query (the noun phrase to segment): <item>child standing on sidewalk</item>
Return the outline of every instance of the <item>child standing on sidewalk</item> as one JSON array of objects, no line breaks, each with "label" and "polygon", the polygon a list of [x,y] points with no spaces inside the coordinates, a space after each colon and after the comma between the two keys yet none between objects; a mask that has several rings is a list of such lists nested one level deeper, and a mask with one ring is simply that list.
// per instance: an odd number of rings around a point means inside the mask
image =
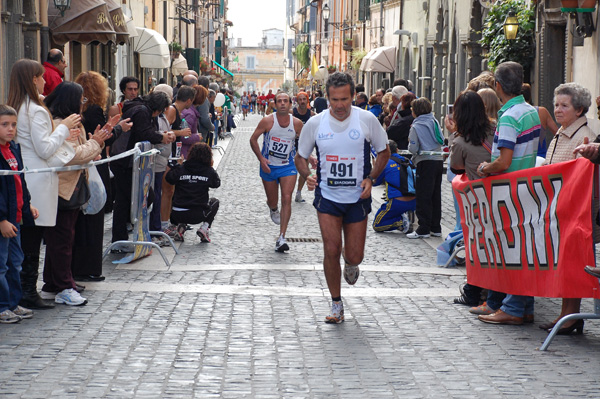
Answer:
[{"label": "child standing on sidewalk", "polygon": [[215,198],[209,198],[209,188],[218,188],[220,184],[220,179],[213,167],[212,149],[206,143],[200,142],[192,146],[185,162],[181,165],[177,165],[167,172],[166,181],[175,186],[171,216],[171,223],[177,225],[177,233],[181,242],[188,225],[202,223],[196,233],[200,238],[202,242],[210,242],[209,231],[219,207],[219,201]]},{"label": "child standing on sidewalk", "polygon": [[[7,324],[15,323],[33,317],[33,312],[18,305],[22,295],[20,277],[21,266],[24,257],[20,242],[20,225],[24,219],[33,224],[33,219],[38,217],[38,210],[29,204],[30,197],[24,178],[24,174],[0,176],[0,315],[0,323]],[[0,170],[23,170],[23,165],[20,148],[13,140],[16,134],[17,118],[17,112],[11,107],[0,104]]]}]

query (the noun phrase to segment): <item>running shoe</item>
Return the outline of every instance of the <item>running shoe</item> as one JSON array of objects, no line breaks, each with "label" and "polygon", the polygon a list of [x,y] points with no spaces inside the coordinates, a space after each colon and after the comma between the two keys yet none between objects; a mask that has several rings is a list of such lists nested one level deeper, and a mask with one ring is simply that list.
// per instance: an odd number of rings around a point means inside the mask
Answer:
[{"label": "running shoe", "polygon": [[402,215],[402,233],[406,234],[407,233],[408,233],[411,226],[411,223],[409,217],[408,212],[404,212]]},{"label": "running shoe", "polygon": [[170,224],[162,231],[166,234],[171,238],[175,238],[177,231],[177,226],[173,224]]},{"label": "running shoe", "polygon": [[427,238],[431,237],[430,236],[430,234],[420,234],[415,231],[411,232],[413,233],[406,234],[406,237],[410,239]]},{"label": "running shoe", "polygon": [[280,213],[278,209],[272,210],[271,208],[270,211],[270,216],[272,220],[276,225],[280,225]]},{"label": "running shoe", "polygon": [[25,308],[21,306],[17,306],[16,308],[12,310],[13,313],[23,319],[29,319],[33,317],[33,311],[29,309]]},{"label": "running shoe", "polygon": [[350,265],[346,263],[345,264],[343,274],[344,278],[349,285],[354,285],[357,281],[360,275],[359,265]]},{"label": "running shoe", "polygon": [[487,305],[487,302],[484,302],[484,303],[478,306],[470,308],[469,311],[470,313],[478,315],[489,315],[495,313],[496,311]]},{"label": "running shoe", "polygon": [[51,292],[43,291],[44,290],[40,291],[40,297],[45,300],[54,300],[56,296],[57,293],[55,292]]},{"label": "running shoe", "polygon": [[157,244],[159,247],[163,247],[167,245],[168,244],[166,240],[162,237],[158,236],[153,236],[151,239],[153,243]]},{"label": "running shoe", "polygon": [[302,191],[297,191],[297,192],[295,196],[295,202],[299,203],[306,202],[302,197],[301,192]]},{"label": "running shoe", "polygon": [[0,323],[3,324],[12,324],[20,322],[22,318],[11,311],[7,309],[6,311],[0,312]]},{"label": "running shoe", "polygon": [[62,291],[57,294],[55,298],[55,302],[61,304],[59,303],[65,304],[71,306],[81,306],[87,304],[87,299],[82,297],[75,289],[70,288]]},{"label": "running shoe", "polygon": [[289,250],[289,247],[284,237],[280,236],[276,242],[276,245],[275,250],[282,253],[285,251]]},{"label": "running shoe", "polygon": [[344,320],[344,314],[343,305],[342,301],[333,301],[332,304],[332,309],[330,315],[326,316],[325,321],[325,323],[332,324],[339,324],[343,322]]},{"label": "running shoe", "polygon": [[442,235],[442,233],[440,232],[431,232],[431,234],[430,232],[431,236],[436,237],[441,237]]},{"label": "running shoe", "polygon": [[181,223],[177,225],[175,235],[173,239],[175,240],[173,241],[179,241],[183,242],[184,240],[184,235],[187,230],[187,225],[183,223]]},{"label": "running shoe", "polygon": [[208,223],[204,223],[198,229],[196,233],[199,238],[200,236],[201,242],[205,242],[210,243],[211,241],[209,237],[209,230]]}]

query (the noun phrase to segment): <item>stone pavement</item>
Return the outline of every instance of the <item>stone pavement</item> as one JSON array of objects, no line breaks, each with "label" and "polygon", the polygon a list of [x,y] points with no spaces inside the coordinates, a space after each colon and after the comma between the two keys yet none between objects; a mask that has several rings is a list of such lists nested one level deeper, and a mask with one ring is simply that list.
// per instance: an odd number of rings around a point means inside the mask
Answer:
[{"label": "stone pavement", "polygon": [[[307,203],[294,203],[288,236],[305,242],[291,242],[289,254],[278,254],[273,249],[279,230],[270,220],[258,172],[258,164],[247,141],[259,118],[255,115],[240,123],[218,166],[223,186],[213,193],[222,203],[212,231],[211,244],[201,244],[193,231],[188,232],[177,256],[169,249],[173,264],[167,268],[158,254],[129,265],[113,266],[114,254],[105,259],[106,282],[87,284],[88,305],[77,308],[58,306],[53,310],[37,311],[33,319],[14,325],[0,325],[0,398],[510,398],[587,398],[600,396],[597,372],[600,365],[600,323],[589,321],[582,336],[557,337],[546,353],[537,350],[547,335],[536,326],[557,316],[560,300],[537,298],[534,326],[494,326],[481,323],[462,306],[451,304],[464,277],[464,268],[442,269],[435,265],[435,240],[409,240],[401,233],[376,233],[369,229],[362,274],[356,287],[342,286],[347,321],[340,325],[323,324],[330,302],[321,266],[322,250],[315,211],[311,204],[312,193],[304,192]],[[449,184],[444,182],[444,229],[449,230],[455,222]],[[592,311],[592,300],[585,299],[582,310]]]}]

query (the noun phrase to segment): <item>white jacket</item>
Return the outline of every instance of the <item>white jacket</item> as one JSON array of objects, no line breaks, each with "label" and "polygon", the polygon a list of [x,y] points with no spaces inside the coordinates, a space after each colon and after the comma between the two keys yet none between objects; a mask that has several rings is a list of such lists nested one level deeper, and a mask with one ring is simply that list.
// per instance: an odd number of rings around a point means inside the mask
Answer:
[{"label": "white jacket", "polygon": [[[20,143],[24,166],[29,170],[49,167],[47,161],[59,148],[64,141],[68,138],[70,133],[68,128],[61,124],[54,130],[49,112],[44,108],[27,99],[18,110],[17,132],[16,141]],[[35,220],[36,226],[54,226],[56,222],[59,181],[57,173],[31,173],[26,175],[26,179],[31,198],[31,204],[39,210],[39,218]]]}]

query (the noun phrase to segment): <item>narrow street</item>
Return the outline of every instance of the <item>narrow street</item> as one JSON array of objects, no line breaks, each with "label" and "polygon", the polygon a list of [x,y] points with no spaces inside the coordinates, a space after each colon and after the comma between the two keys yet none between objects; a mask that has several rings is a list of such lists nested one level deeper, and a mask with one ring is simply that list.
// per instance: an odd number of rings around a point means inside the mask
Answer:
[{"label": "narrow street", "polygon": [[[580,398],[599,397],[600,321],[587,320],[583,336],[557,336],[546,353],[538,350],[547,334],[537,326],[554,318],[560,312],[560,299],[536,298],[535,323],[521,326],[496,326],[482,323],[464,306],[451,303],[466,275],[464,267],[444,269],[437,266],[435,248],[442,239],[410,240],[399,232],[376,233],[369,227],[361,276],[355,287],[342,284],[346,321],[338,326],[322,323],[331,306],[322,267],[322,244],[311,193],[304,190],[305,203],[292,203],[292,217],[287,235],[291,251],[284,254],[273,251],[279,230],[270,219],[256,159],[247,141],[260,118],[254,115],[239,123],[217,167],[223,185],[212,193],[222,203],[211,232],[212,243],[203,245],[193,231],[188,231],[179,255],[166,248],[173,265],[167,267],[158,253],[129,265],[113,265],[117,255],[108,255],[104,265],[105,282],[85,284],[86,307],[56,306],[54,310],[36,311],[34,318],[14,325],[0,325],[0,398],[423,398]],[[444,233],[454,226],[454,212],[449,183],[443,178]],[[584,298],[581,311],[592,312],[593,300]],[[381,202],[382,188],[374,192],[374,212]],[[107,214],[105,242],[109,238],[110,218]]]}]

